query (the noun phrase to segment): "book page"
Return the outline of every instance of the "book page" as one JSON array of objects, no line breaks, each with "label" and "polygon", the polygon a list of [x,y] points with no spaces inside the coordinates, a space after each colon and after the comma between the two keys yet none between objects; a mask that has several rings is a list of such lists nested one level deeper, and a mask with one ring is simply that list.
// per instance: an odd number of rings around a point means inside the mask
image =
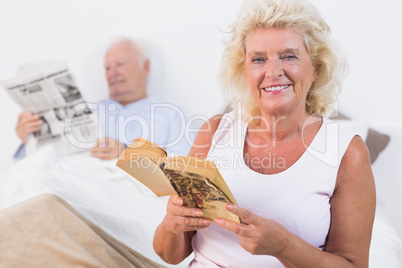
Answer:
[{"label": "book page", "polygon": [[219,172],[214,162],[203,159],[198,159],[193,157],[183,156],[178,156],[170,158],[165,161],[165,169],[169,169],[188,172],[197,174],[206,177],[213,184],[224,193],[227,198],[234,204],[238,204],[237,203],[234,197],[226,183]]},{"label": "book page", "polygon": [[222,192],[205,177],[191,172],[184,172],[168,169],[164,169],[167,176],[171,181],[172,184],[175,189],[183,199],[184,206],[200,208],[203,212],[203,216],[209,218],[214,221],[217,217],[222,217],[239,223],[239,217],[225,209],[225,204],[232,203]]},{"label": "book page", "polygon": [[171,195],[176,193],[172,186],[170,184],[164,173],[160,168],[158,164],[154,162],[151,158],[142,156],[140,153],[133,148],[127,147],[120,156],[118,161],[117,161],[116,165],[125,171],[140,182],[146,186],[151,190],[158,196],[162,196]]},{"label": "book page", "polygon": [[148,157],[155,163],[159,166],[165,159],[167,157],[167,153],[165,149],[161,147],[156,144],[149,141],[141,137],[137,137],[133,142],[127,149],[132,153],[137,153],[137,154],[142,156],[143,157]]},{"label": "book page", "polygon": [[180,156],[168,158],[165,150],[161,147],[145,139],[138,137],[130,147],[126,148],[120,156],[116,165],[124,170],[150,189],[158,196],[171,195],[177,193],[183,198],[185,206],[192,207],[196,207],[202,209],[204,216],[213,220],[219,217],[225,218],[236,222],[240,222],[239,217],[226,210],[225,205],[229,203],[237,204],[236,200],[213,162],[207,160],[184,156]]}]

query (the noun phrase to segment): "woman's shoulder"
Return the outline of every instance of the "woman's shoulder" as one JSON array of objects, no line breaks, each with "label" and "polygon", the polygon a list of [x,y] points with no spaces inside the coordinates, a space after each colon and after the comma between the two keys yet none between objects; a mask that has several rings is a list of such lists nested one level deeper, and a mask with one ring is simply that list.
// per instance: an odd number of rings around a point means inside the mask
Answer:
[{"label": "woman's shoulder", "polygon": [[199,130],[195,140],[189,154],[189,156],[204,158],[208,155],[209,150],[211,146],[214,135],[218,128],[220,124],[222,119],[225,115],[226,114],[218,114],[210,118],[203,124]]},{"label": "woman's shoulder", "polygon": [[226,114],[217,114],[210,118],[209,119],[204,125],[205,127],[205,124],[207,128],[208,124],[211,126],[211,130],[214,132],[216,131],[222,119],[225,115]]},{"label": "woman's shoulder", "polygon": [[219,127],[223,127],[223,125],[229,124],[235,120],[237,118],[234,116],[234,112],[228,112],[230,113],[221,114],[217,114],[208,119],[201,127],[200,130],[199,135],[205,136],[209,136],[213,137],[214,133],[218,130]]},{"label": "woman's shoulder", "polygon": [[348,146],[344,156],[343,161],[344,163],[358,167],[361,165],[365,165],[370,163],[370,157],[368,149],[366,144],[363,139],[359,135],[355,135],[351,140],[349,146]]},{"label": "woman's shoulder", "polygon": [[336,187],[345,186],[347,187],[351,185],[357,186],[366,184],[368,179],[369,181],[373,176],[371,169],[370,157],[368,149],[363,139],[359,136],[355,135],[351,140],[341,161],[338,172]]}]

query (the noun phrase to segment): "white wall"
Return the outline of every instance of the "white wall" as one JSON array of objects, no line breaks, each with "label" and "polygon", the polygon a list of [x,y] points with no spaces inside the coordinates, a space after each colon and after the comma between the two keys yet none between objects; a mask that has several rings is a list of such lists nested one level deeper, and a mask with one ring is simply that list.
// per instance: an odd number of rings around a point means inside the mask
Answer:
[{"label": "white wall", "polygon": [[[61,1],[42,0],[36,1],[2,1],[0,8],[0,32],[2,36],[2,43],[0,53],[0,81],[14,76],[18,66],[24,62],[53,59],[66,59],[71,67],[83,94],[90,102],[107,97],[107,89],[102,67],[105,45],[110,37],[123,34],[144,39],[150,43],[152,55],[150,85],[150,92],[164,99],[181,105],[189,115],[204,114],[208,117],[220,112],[224,105],[216,83],[216,76],[221,50],[221,37],[218,27],[224,28],[232,19],[241,1],[226,0],[222,1],[195,1],[177,0],[171,1],[153,0],[141,1],[143,0],[125,1],[121,0]],[[3,101],[0,111],[3,116],[4,130],[2,134],[3,139],[11,140],[0,155],[2,157],[7,157],[19,142],[13,134],[17,114],[19,110],[2,90],[0,96]]]},{"label": "white wall", "polygon": [[[105,41],[112,36],[123,34],[141,38],[149,41],[153,53],[150,92],[164,99],[181,105],[189,115],[202,114],[209,117],[222,111],[224,104],[216,82],[216,74],[222,49],[220,28],[224,30],[233,19],[243,0],[112,0],[79,0],[60,1],[48,0],[16,0],[10,1],[0,0],[0,31],[1,37],[0,62],[0,80],[13,77],[19,64],[30,61],[52,59],[65,59],[69,62],[84,96],[91,102],[103,98],[108,94],[103,74],[102,64]],[[316,4],[333,30],[333,34],[348,54],[351,69],[339,101],[340,110],[354,118],[367,120],[379,130],[386,130],[389,126],[402,128],[400,102],[402,95],[402,86],[400,80],[402,73],[402,38],[400,27],[402,23],[402,0],[315,0]],[[14,134],[14,127],[19,109],[1,89],[0,94],[2,122],[1,138],[3,143],[0,158],[5,161],[19,143]],[[402,173],[399,167],[393,166],[394,172],[383,174],[380,168],[378,176],[396,176],[401,185]],[[400,141],[396,142],[393,136],[393,144],[402,145]],[[399,222],[402,227],[402,219],[397,218]]]}]

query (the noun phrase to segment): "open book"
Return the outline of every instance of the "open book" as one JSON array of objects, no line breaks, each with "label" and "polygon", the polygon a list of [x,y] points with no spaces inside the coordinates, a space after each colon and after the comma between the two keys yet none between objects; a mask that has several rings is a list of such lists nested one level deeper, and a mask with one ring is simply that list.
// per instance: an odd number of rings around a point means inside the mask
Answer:
[{"label": "open book", "polygon": [[225,209],[225,204],[229,203],[238,204],[214,163],[211,161],[185,156],[168,157],[166,151],[161,147],[143,138],[139,137],[123,151],[118,160],[116,165],[128,173],[150,189],[158,196],[162,196],[171,195],[176,193],[183,198],[183,205],[190,207],[196,207],[202,209],[204,217],[214,220],[219,217],[225,218],[239,223],[239,217],[230,212]]}]

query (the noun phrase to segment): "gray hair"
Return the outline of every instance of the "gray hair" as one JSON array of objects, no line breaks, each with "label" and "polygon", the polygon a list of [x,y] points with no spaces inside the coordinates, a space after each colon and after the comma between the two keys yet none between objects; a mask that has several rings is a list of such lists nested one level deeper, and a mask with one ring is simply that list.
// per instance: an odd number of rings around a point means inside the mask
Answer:
[{"label": "gray hair", "polygon": [[130,43],[138,52],[139,56],[138,60],[139,64],[143,64],[145,61],[150,59],[150,49],[148,44],[146,41],[139,39],[134,39],[124,35],[119,35],[121,36],[116,36],[110,39],[108,46],[108,48],[110,48],[115,45],[126,42]]}]

